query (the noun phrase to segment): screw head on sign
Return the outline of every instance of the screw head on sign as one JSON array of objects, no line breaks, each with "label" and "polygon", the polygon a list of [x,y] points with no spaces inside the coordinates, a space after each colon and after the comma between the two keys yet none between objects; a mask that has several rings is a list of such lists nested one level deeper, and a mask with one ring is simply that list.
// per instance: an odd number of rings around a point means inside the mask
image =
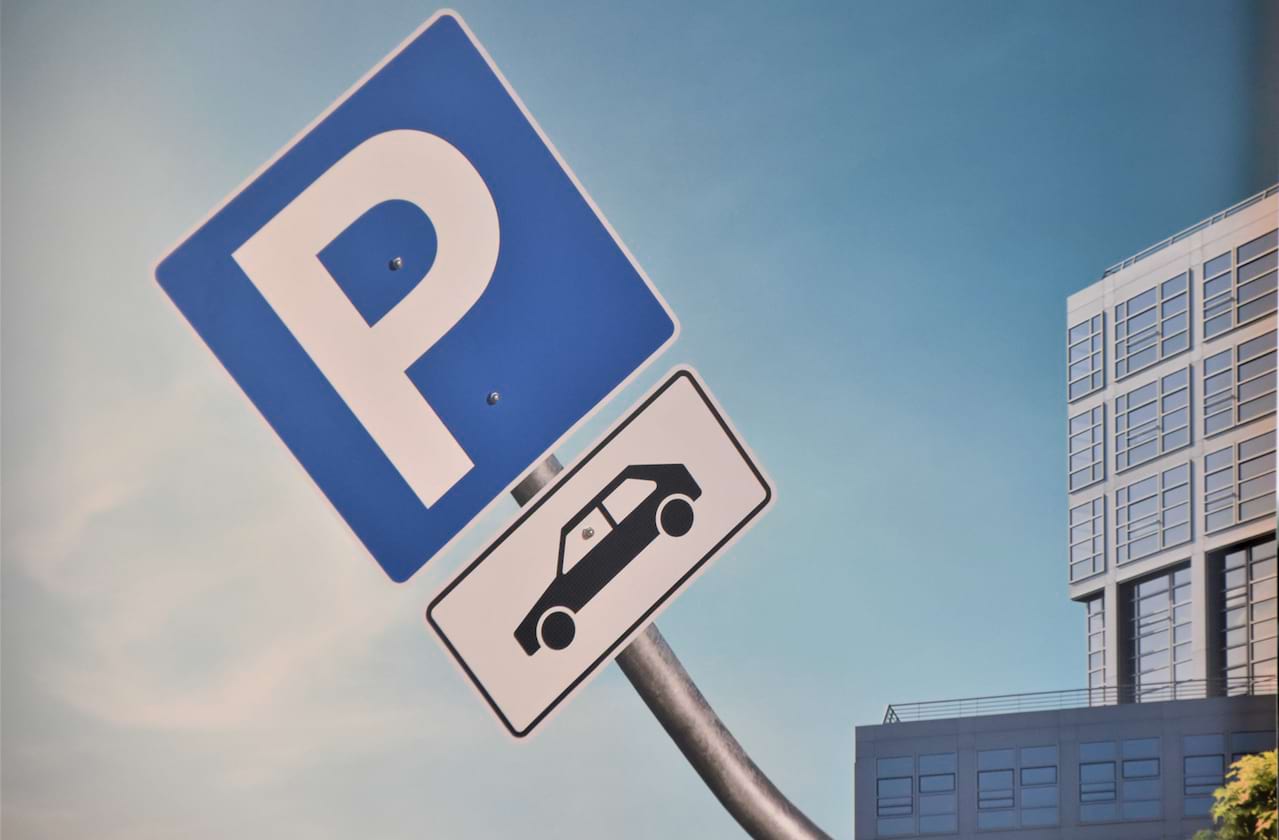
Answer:
[{"label": "screw head on sign", "polygon": [[399,255],[389,260],[388,267],[391,271],[397,271],[402,268],[404,260]]},{"label": "screw head on sign", "polygon": [[589,539],[593,537],[596,531],[591,527],[587,527],[582,530],[582,539]]},{"label": "screw head on sign", "polygon": [[500,398],[500,393],[496,391],[491,391],[487,396],[486,401],[489,406],[495,405],[499,402]]}]

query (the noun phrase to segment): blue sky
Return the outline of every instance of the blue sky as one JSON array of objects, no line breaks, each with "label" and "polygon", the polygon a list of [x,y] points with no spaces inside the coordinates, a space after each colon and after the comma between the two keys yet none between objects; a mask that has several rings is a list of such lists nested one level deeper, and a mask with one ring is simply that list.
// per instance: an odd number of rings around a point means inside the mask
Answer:
[{"label": "blue sky", "polygon": [[[1151,3],[604,4],[459,2],[458,8],[681,318],[684,333],[673,349],[559,453],[568,461],[674,362],[696,365],[778,484],[777,507],[658,622],[709,699],[776,782],[833,835],[851,835],[853,726],[878,721],[887,702],[1082,686],[1082,610],[1065,599],[1063,301],[1114,262],[1276,181],[1275,13],[1260,3]],[[154,284],[150,267],[181,234],[434,10],[424,3],[223,2],[5,3],[0,37],[3,105],[3,831],[6,837],[277,837],[737,836],[737,832],[612,665],[529,744],[512,744],[452,668],[420,618],[430,596],[516,508],[507,502],[468,541],[398,588],[382,576]]]}]

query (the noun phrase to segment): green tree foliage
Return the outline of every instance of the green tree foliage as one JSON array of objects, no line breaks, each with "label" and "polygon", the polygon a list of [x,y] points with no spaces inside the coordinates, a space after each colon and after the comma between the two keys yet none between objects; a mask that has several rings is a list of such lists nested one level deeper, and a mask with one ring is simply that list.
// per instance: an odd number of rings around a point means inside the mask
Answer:
[{"label": "green tree foliage", "polygon": [[1215,802],[1211,810],[1216,829],[1197,832],[1193,840],[1277,840],[1277,833],[1276,750],[1256,755],[1245,756],[1232,765],[1226,776],[1226,785],[1214,792]]}]

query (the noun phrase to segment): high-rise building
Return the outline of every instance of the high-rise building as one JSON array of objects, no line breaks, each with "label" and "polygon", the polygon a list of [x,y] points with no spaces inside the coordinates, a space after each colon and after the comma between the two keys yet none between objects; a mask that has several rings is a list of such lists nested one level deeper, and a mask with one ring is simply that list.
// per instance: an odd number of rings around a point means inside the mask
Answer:
[{"label": "high-rise building", "polygon": [[1087,678],[1090,688],[1131,686],[1133,700],[1168,699],[1199,680],[1242,692],[1250,678],[1276,676],[1275,423],[1276,399],[1276,196],[1264,197],[1213,217],[1108,270],[1102,280],[1068,298],[1066,397],[1067,412],[1068,572],[1071,598],[1086,605],[1084,622],[1089,654]]},{"label": "high-rise building", "polygon": [[996,830],[1001,838],[1185,838],[1209,824],[1208,810],[1228,764],[1242,754],[1275,748],[1276,655],[1276,286],[1279,233],[1279,187],[1273,187],[1124,260],[1066,302],[1066,569],[1069,597],[1080,604],[1087,659],[1079,690],[890,706],[882,724],[857,728],[855,829],[858,839],[940,834],[977,837]]}]

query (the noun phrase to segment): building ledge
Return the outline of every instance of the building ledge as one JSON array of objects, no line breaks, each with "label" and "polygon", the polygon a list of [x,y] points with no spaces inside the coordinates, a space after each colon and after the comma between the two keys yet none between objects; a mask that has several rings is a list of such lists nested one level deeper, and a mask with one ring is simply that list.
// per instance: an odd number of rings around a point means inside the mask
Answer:
[{"label": "building ledge", "polygon": [[1191,680],[1170,683],[1135,685],[1121,685],[932,701],[891,704],[886,708],[883,725],[910,722],[1099,707],[1169,701],[1257,695],[1275,695],[1279,686],[1279,678],[1271,676],[1237,679]]},{"label": "building ledge", "polygon": [[1253,205],[1279,192],[1279,183],[1237,203],[1181,231],[1106,269],[1102,274],[1103,279],[1163,250],[1168,247],[1236,214]]}]

